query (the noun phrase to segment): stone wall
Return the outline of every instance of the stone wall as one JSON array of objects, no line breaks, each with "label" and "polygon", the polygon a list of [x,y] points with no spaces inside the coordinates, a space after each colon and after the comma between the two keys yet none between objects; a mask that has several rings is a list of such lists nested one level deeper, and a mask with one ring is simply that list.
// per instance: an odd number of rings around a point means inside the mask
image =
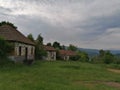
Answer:
[{"label": "stone wall", "polygon": [[14,46],[15,46],[14,49],[14,55],[10,56],[11,59],[15,61],[22,61],[26,59],[29,60],[34,60],[35,51],[35,47],[34,46],[21,43],[16,42]]},{"label": "stone wall", "polygon": [[47,55],[46,60],[56,60],[56,52],[54,51],[47,51]]}]

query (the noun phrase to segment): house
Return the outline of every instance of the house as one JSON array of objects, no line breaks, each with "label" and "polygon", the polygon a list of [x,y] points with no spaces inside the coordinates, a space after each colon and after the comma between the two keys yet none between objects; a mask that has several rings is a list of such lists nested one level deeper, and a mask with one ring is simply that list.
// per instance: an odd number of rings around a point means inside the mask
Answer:
[{"label": "house", "polygon": [[50,46],[48,46],[44,45],[44,50],[47,51],[47,57],[46,55],[45,60],[56,60],[56,49],[54,47]]},{"label": "house", "polygon": [[10,43],[13,43],[14,45],[14,49],[10,55],[9,54],[9,59],[10,57],[13,61],[18,62],[23,62],[25,60],[29,61],[34,60],[34,56],[35,48],[34,43],[30,40],[17,30],[11,26],[6,24],[1,26],[0,27],[0,37],[2,37],[7,41]]},{"label": "house", "polygon": [[71,56],[72,57],[77,55],[76,52],[69,50],[59,50],[59,55],[61,58],[61,59],[65,60],[69,60]]}]

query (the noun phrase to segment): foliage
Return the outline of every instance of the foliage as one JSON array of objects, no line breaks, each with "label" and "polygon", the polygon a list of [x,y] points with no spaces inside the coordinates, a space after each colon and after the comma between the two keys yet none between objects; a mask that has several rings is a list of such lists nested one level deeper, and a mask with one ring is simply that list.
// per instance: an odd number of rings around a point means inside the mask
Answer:
[{"label": "foliage", "polygon": [[44,50],[43,45],[43,37],[39,34],[36,40],[36,44],[35,49],[36,47],[35,51],[35,55],[36,59],[42,59],[44,55],[45,57],[47,54],[48,53]]},{"label": "foliage", "polygon": [[0,36],[0,58],[2,58],[7,57],[8,53],[10,53],[13,49],[13,47],[14,49],[13,44],[11,44],[6,41],[2,38]]},{"label": "foliage", "polygon": [[68,50],[75,51],[77,51],[77,47],[71,44],[70,44],[68,48]]},{"label": "foliage", "polygon": [[109,64],[114,62],[115,58],[113,54],[109,51],[99,50],[99,55],[92,58],[92,62],[97,63],[102,63]]},{"label": "foliage", "polygon": [[62,45],[61,48],[62,50],[66,50],[66,46],[64,45]]},{"label": "foliage", "polygon": [[34,39],[32,34],[30,34],[26,37],[29,39],[34,42]]},{"label": "foliage", "polygon": [[86,52],[78,51],[77,52],[78,57],[79,55],[79,60],[83,62],[88,62],[89,60],[88,54]]},{"label": "foliage", "polygon": [[52,46],[52,44],[51,43],[47,43],[47,46]]},{"label": "foliage", "polygon": [[104,57],[103,61],[104,59],[104,63],[108,64],[113,63],[114,59],[114,55],[109,51],[106,51]]},{"label": "foliage", "polygon": [[72,56],[71,55],[70,60],[76,61],[80,60],[81,56],[80,58],[80,55],[75,55],[77,56]]},{"label": "foliage", "polygon": [[53,44],[53,47],[60,50],[61,48],[61,46],[59,42],[55,41]]},{"label": "foliage", "polygon": [[2,38],[0,36],[0,66],[4,66],[2,65],[9,63],[10,61],[8,58],[8,54],[9,54],[13,51],[14,47],[12,43],[9,43]]},{"label": "foliage", "polygon": [[7,21],[2,21],[1,23],[0,21],[0,26],[5,25],[9,25],[16,29],[18,28],[14,25],[14,24]]}]

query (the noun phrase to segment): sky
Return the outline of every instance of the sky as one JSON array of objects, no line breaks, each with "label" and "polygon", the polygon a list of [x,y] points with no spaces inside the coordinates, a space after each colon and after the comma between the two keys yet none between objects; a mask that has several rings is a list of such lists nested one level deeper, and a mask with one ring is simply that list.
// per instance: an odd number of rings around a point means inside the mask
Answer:
[{"label": "sky", "polygon": [[67,45],[72,44],[76,46],[81,48],[102,49],[113,49],[120,50],[120,0],[0,0],[0,22],[3,21],[8,21],[14,23],[18,28],[18,30],[27,36],[28,34],[32,33],[35,39],[40,33],[44,38],[44,43],[45,43],[57,41],[61,43],[61,45],[63,44],[69,46]]}]

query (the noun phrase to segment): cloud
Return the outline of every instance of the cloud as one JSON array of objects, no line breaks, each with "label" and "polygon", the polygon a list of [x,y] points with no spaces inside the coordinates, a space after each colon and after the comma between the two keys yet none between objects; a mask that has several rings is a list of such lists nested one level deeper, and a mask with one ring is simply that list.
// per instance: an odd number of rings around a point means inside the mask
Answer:
[{"label": "cloud", "polygon": [[[111,48],[120,49],[119,42],[119,38],[118,40],[120,33],[119,34],[120,24],[119,22],[120,20],[119,14],[120,16],[120,1],[118,0],[1,0],[0,3],[0,21],[7,20],[12,22],[16,24],[17,25],[19,30],[26,35],[29,33],[33,33],[33,34],[36,39],[36,37],[39,33],[43,33],[42,34],[45,39],[45,42],[49,42],[58,41],[62,43],[67,45],[71,43],[75,44],[79,47],[96,48],[101,48],[106,49]],[[107,39],[112,39],[108,42],[108,40]],[[108,43],[110,43],[109,47],[107,44]],[[116,36],[117,32],[118,34],[117,38]]]}]

